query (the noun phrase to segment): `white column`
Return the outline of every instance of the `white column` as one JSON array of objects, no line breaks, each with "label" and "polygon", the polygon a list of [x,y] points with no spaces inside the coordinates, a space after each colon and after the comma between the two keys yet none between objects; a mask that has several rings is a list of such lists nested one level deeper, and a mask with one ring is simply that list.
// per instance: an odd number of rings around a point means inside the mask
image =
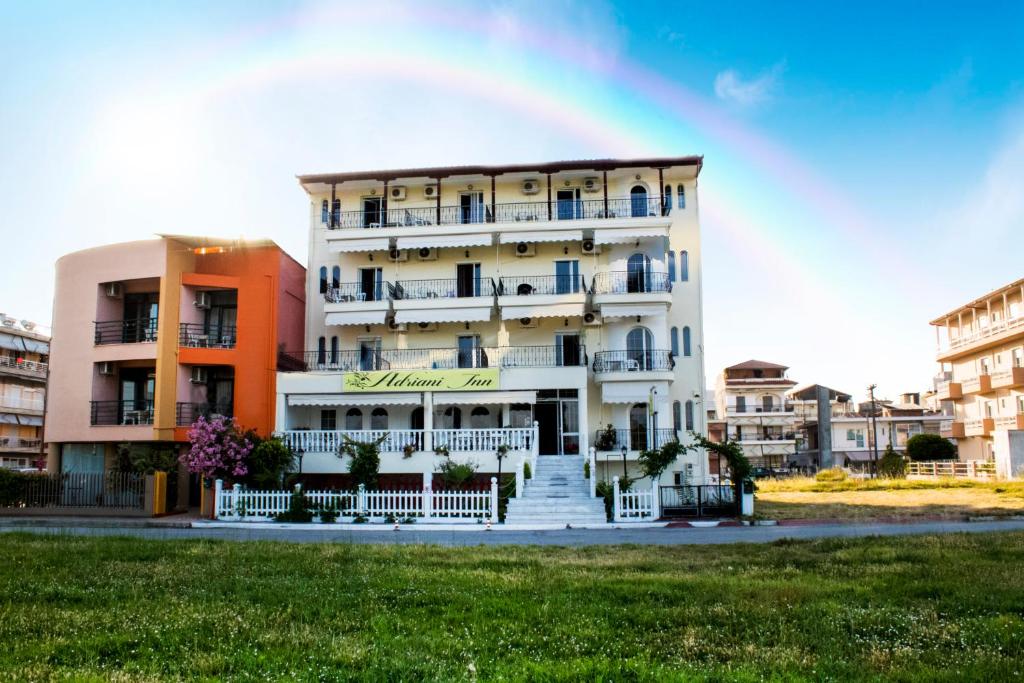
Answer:
[{"label": "white column", "polygon": [[657,520],[660,516],[660,488],[658,479],[652,479],[652,499],[651,508],[652,520]]},{"label": "white column", "polygon": [[434,413],[432,392],[423,392],[423,417],[424,421],[423,426],[424,430],[423,443],[423,449],[429,453],[433,451],[433,425]]},{"label": "white column", "polygon": [[231,516],[235,519],[239,519],[238,509],[241,493],[241,485],[237,483],[232,486],[232,493]]},{"label": "white column", "polygon": [[433,474],[429,472],[423,472],[423,484],[422,489],[423,493],[422,498],[422,510],[424,519],[430,519],[432,515],[432,482]]},{"label": "white column", "polygon": [[499,516],[498,511],[499,507],[497,477],[491,477],[490,496],[491,524],[497,524],[499,520]]},{"label": "white column", "polygon": [[590,474],[589,483],[590,497],[592,498],[596,497],[596,481],[597,477],[596,466],[596,448],[591,446],[588,450],[588,458]]},{"label": "white column", "polygon": [[613,479],[613,521],[617,522],[621,521],[620,497],[619,478],[620,477],[616,476]]},{"label": "white column", "polygon": [[213,508],[213,515],[214,519],[218,519],[220,516],[221,497],[223,488],[223,481],[220,479],[215,480]]}]

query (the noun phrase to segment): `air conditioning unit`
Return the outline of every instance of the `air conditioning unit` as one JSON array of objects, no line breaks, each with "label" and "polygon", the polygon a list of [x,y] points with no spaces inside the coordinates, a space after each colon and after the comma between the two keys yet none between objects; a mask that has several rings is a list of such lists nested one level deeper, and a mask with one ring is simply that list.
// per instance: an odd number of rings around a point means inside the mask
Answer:
[{"label": "air conditioning unit", "polygon": [[194,306],[198,308],[207,309],[211,308],[212,304],[212,298],[210,292],[197,292],[196,299],[194,302]]},{"label": "air conditioning unit", "polygon": [[417,255],[420,261],[430,261],[437,260],[438,256],[437,249],[435,248],[420,248]]},{"label": "air conditioning unit", "polygon": [[4,327],[13,328],[16,322],[14,318],[4,316],[1,321]]},{"label": "air conditioning unit", "polygon": [[391,199],[397,201],[401,201],[405,200],[407,195],[407,191],[405,186],[394,186],[390,188],[389,195]]},{"label": "air conditioning unit", "polygon": [[191,371],[190,382],[194,384],[204,384],[207,382],[208,374],[207,368],[202,366],[192,366]]},{"label": "air conditioning unit", "polygon": [[388,259],[393,262],[404,262],[408,260],[408,254],[407,250],[393,248],[389,250]]},{"label": "air conditioning unit", "polygon": [[25,330],[32,331],[35,327],[37,323],[27,320],[21,320],[21,325]]},{"label": "air conditioning unit", "polygon": [[123,295],[123,287],[121,282],[111,282],[104,285],[104,292],[107,297],[114,298],[121,298]]},{"label": "air conditioning unit", "polygon": [[602,323],[602,319],[600,315],[596,313],[587,311],[584,315],[583,318],[584,325],[589,326],[600,326]]},{"label": "air conditioning unit", "polygon": [[601,247],[592,239],[584,239],[581,244],[581,250],[584,255],[596,255],[601,253]]},{"label": "air conditioning unit", "polygon": [[536,318],[525,317],[518,319],[519,328],[535,328],[537,325]]},{"label": "air conditioning unit", "polygon": [[406,323],[397,323],[394,319],[390,319],[388,323],[388,327],[390,331],[397,332],[406,332],[408,328]]},{"label": "air conditioning unit", "polygon": [[436,199],[438,195],[438,189],[437,185],[426,185],[423,189],[423,197],[426,199]]},{"label": "air conditioning unit", "polygon": [[522,193],[528,195],[537,194],[540,190],[538,181],[535,179],[527,179],[522,182]]},{"label": "air conditioning unit", "polygon": [[601,188],[601,183],[599,178],[593,177],[584,178],[582,185],[584,191],[590,193],[599,191]]},{"label": "air conditioning unit", "polygon": [[432,332],[437,330],[437,324],[435,323],[419,322],[421,323],[416,323],[415,328],[417,331],[424,332]]},{"label": "air conditioning unit", "polygon": [[98,363],[98,371],[100,375],[111,376],[115,374],[115,363],[108,361]]},{"label": "air conditioning unit", "polygon": [[536,247],[534,243],[518,242],[515,246],[515,255],[518,257],[532,257],[536,255]]}]

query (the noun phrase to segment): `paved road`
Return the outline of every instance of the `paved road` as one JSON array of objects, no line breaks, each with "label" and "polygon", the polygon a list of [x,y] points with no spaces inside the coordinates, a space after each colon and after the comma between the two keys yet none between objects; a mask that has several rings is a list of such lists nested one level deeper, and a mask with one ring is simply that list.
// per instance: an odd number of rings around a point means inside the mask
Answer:
[{"label": "paved road", "polygon": [[214,539],[238,541],[266,541],[431,544],[449,546],[502,545],[510,544],[523,545],[573,546],[627,544],[658,545],[706,545],[732,543],[766,543],[781,539],[811,539],[837,537],[894,536],[935,533],[1011,531],[1024,530],[1024,521],[930,522],[899,524],[844,524],[764,527],[729,527],[705,529],[677,528],[517,531],[492,531],[368,530],[349,531],[276,529],[272,528],[227,529],[219,528],[90,527],[77,525],[36,527],[9,524],[0,519],[0,533],[14,531],[56,535],[131,536],[152,539]]}]

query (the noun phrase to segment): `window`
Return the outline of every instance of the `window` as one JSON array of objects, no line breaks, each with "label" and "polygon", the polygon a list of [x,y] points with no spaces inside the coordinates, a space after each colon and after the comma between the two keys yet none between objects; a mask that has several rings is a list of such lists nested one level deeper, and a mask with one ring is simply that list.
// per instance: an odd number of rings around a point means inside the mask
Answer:
[{"label": "window", "polygon": [[339,340],[337,336],[331,336],[331,348],[330,363],[333,365],[337,365],[339,361]]},{"label": "window", "polygon": [[665,185],[664,190],[664,197],[663,197],[665,212],[667,213],[671,210],[672,206],[672,185]]},{"label": "window", "polygon": [[328,287],[327,270],[326,266],[321,266],[319,273],[319,291],[322,295],[328,291]]},{"label": "window", "polygon": [[579,293],[580,289],[579,260],[560,260],[555,262],[555,294]]},{"label": "window", "polygon": [[446,409],[442,415],[441,428],[446,429],[462,429],[462,413],[460,407],[453,406]]},{"label": "window", "polygon": [[337,429],[337,413],[336,409],[322,409],[320,412],[320,430],[327,431],[333,431]]},{"label": "window", "polygon": [[356,431],[362,429],[362,413],[360,409],[356,408],[352,408],[347,411],[345,425],[346,430]]},{"label": "window", "polygon": [[653,358],[653,335],[647,328],[638,327],[633,329],[628,333],[626,338],[627,356],[623,369],[632,370],[638,370],[651,369]]},{"label": "window", "polygon": [[685,209],[685,198],[684,185],[680,184],[677,187],[677,205],[679,209]]},{"label": "window", "polygon": [[322,200],[321,213],[321,221],[324,225],[328,222],[329,214],[329,203],[327,199]]},{"label": "window", "polygon": [[318,338],[317,360],[317,364],[323,366],[326,362],[326,338],[322,336]]},{"label": "window", "polygon": [[471,428],[485,428],[490,426],[490,411],[485,407],[479,406],[472,409],[471,414]]},{"label": "window", "polygon": [[684,326],[683,331],[683,355],[687,357],[691,357],[691,334],[689,326]]},{"label": "window", "polygon": [[631,200],[631,217],[646,217],[648,213],[647,191],[645,187],[637,185],[630,190]]},{"label": "window", "polygon": [[689,279],[688,274],[688,251],[680,251],[679,258],[680,281],[686,282]]},{"label": "window", "polygon": [[371,411],[370,426],[371,430],[384,430],[388,429],[388,413],[386,409],[379,407]]},{"label": "window", "polygon": [[847,429],[846,440],[849,442],[855,442],[858,448],[864,448],[864,433],[862,429]]},{"label": "window", "polygon": [[668,274],[668,278],[670,282],[676,282],[676,274],[675,251],[668,251],[667,254]]},{"label": "window", "polygon": [[341,273],[340,266],[335,265],[332,269],[331,285],[334,289],[338,289],[340,286],[340,275]]},{"label": "window", "polygon": [[674,326],[670,329],[671,354],[678,357],[679,351],[679,347],[678,328]]},{"label": "window", "polygon": [[648,448],[647,430],[648,416],[648,408],[646,403],[632,405],[629,412],[629,436],[630,450],[637,450],[642,451]]},{"label": "window", "polygon": [[334,199],[332,209],[333,217],[333,223],[336,227],[340,225],[341,203],[340,199]]},{"label": "window", "polygon": [[673,426],[676,431],[682,430],[682,414],[681,405],[680,401],[677,400],[673,402]]},{"label": "window", "polygon": [[636,253],[629,257],[627,261],[627,293],[633,293],[646,292],[651,290],[651,261],[649,257],[644,254]]},{"label": "window", "polygon": [[694,430],[694,404],[692,400],[687,400],[685,404],[685,414],[686,430]]},{"label": "window", "polygon": [[424,411],[422,406],[418,406],[410,413],[410,429],[419,430],[424,429]]}]

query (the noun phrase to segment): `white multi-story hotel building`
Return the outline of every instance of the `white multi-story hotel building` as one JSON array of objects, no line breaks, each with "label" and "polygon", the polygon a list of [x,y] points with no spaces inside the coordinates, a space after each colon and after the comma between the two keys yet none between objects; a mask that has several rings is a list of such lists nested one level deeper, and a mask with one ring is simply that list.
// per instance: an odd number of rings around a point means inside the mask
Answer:
[{"label": "white multi-story hotel building", "polygon": [[[357,439],[383,438],[380,472],[394,483],[435,472],[438,448],[447,448],[452,459],[470,460],[486,475],[498,472],[497,447],[509,446],[504,473],[524,456],[582,456],[595,446],[597,479],[627,471],[635,476],[637,453],[693,431],[705,432],[705,413],[696,407],[704,381],[697,181],[702,157],[590,160],[502,166],[465,166],[304,175],[298,179],[310,200],[306,349],[287,349],[298,371],[281,373],[278,380],[277,428],[302,455],[303,475],[345,475],[346,463],[335,454],[344,434]],[[663,476],[703,483],[708,470],[702,453],[691,452]]]}]

